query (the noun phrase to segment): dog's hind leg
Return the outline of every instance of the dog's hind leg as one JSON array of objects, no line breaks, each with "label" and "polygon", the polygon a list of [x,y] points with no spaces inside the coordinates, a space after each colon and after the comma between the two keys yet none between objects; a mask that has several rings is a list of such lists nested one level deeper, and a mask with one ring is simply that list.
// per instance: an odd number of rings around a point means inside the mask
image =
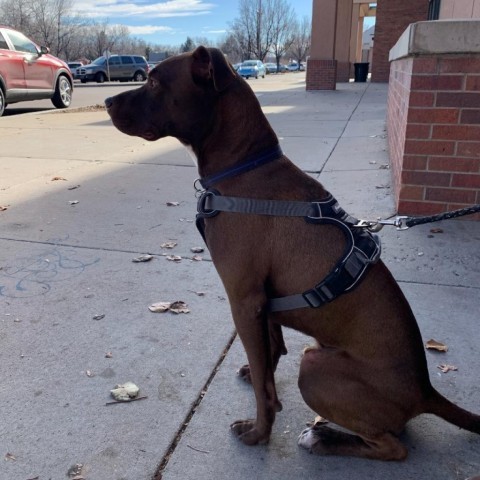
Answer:
[{"label": "dog's hind leg", "polygon": [[382,460],[404,460],[407,455],[407,449],[393,434],[389,433],[380,434],[368,439],[358,436],[340,431],[321,424],[309,428],[303,431],[299,438],[298,443],[302,447],[306,448],[312,453],[323,455],[330,455],[353,456]]},{"label": "dog's hind leg", "polygon": [[[348,433],[320,424],[303,431],[299,438],[299,445],[316,454],[353,456],[384,460],[403,460],[407,455],[407,449],[396,437],[410,417],[408,404],[412,402],[410,397],[391,399],[380,394],[380,389],[375,388],[375,372],[363,372],[358,359],[352,359],[346,352],[333,348],[313,347],[306,350],[302,359],[299,378],[299,387],[306,404],[321,416],[354,433]],[[406,408],[401,407],[403,399],[407,404]]]}]

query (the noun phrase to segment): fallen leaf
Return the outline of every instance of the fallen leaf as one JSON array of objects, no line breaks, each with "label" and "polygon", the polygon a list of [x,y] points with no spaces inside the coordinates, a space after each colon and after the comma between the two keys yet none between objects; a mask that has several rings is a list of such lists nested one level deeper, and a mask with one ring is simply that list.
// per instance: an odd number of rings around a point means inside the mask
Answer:
[{"label": "fallen leaf", "polygon": [[180,203],[175,201],[169,201],[165,203],[167,204],[165,205],[170,206],[179,206]]},{"label": "fallen leaf", "polygon": [[9,460],[14,461],[16,460],[16,458],[13,454],[9,453],[6,453],[5,458],[5,460]]},{"label": "fallen leaf", "polygon": [[142,255],[133,259],[132,258],[132,262],[138,263],[142,262],[146,262],[151,261],[154,257],[155,256],[148,254],[144,254],[146,255]]},{"label": "fallen leaf", "polygon": [[82,475],[83,464],[76,464],[72,466],[71,466],[67,472],[67,476],[71,478],[72,479]]},{"label": "fallen leaf", "polygon": [[328,423],[328,420],[323,417],[319,415],[315,417],[313,424],[314,426],[320,424]]},{"label": "fallen leaf", "polygon": [[0,205],[0,211],[6,211],[8,209],[9,205]]},{"label": "fallen leaf", "polygon": [[198,255],[194,255],[192,258],[192,260],[197,261],[202,261],[203,259],[204,258]]},{"label": "fallen leaf", "polygon": [[430,232],[433,233],[442,233],[444,232],[443,229],[439,228],[434,228],[430,229]]},{"label": "fallen leaf", "polygon": [[105,316],[105,314],[99,314],[92,317],[93,320],[98,320],[96,321],[103,319]]},{"label": "fallen leaf", "polygon": [[105,358],[112,358],[113,356],[112,352],[108,352],[105,354]]},{"label": "fallen leaf", "polygon": [[158,302],[153,304],[148,307],[151,312],[156,313],[163,313],[167,311],[170,311],[177,314],[182,313],[189,313],[190,311],[188,308],[186,303],[182,301],[177,301],[173,302]]},{"label": "fallen leaf", "polygon": [[425,346],[427,349],[431,349],[436,350],[442,352],[447,352],[449,347],[444,344],[433,339],[430,339],[430,340],[426,342]]},{"label": "fallen leaf", "polygon": [[202,253],[204,252],[204,248],[202,247],[193,247],[190,249],[192,253]]},{"label": "fallen leaf", "polygon": [[81,185],[76,185],[74,186],[68,187],[68,190],[74,190],[81,187],[79,186]]},{"label": "fallen leaf", "polygon": [[115,385],[115,388],[110,391],[113,398],[118,401],[128,401],[132,399],[137,397],[139,392],[139,387],[132,382],[125,382],[127,383]]},{"label": "fallen leaf", "polygon": [[71,205],[75,205],[79,203],[79,202],[78,200],[75,200],[67,202]]},{"label": "fallen leaf", "polygon": [[168,311],[171,305],[171,302],[158,302],[153,304],[148,307],[151,312],[156,313],[162,313]]},{"label": "fallen leaf", "polygon": [[92,377],[96,376],[95,375],[91,370],[86,370],[86,375],[91,378]]},{"label": "fallen leaf", "polygon": [[450,371],[456,371],[459,369],[455,366],[446,364],[442,364],[437,366],[443,373],[446,373]]},{"label": "fallen leaf", "polygon": [[177,255],[170,255],[166,256],[166,259],[170,261],[179,262],[182,260],[182,257]]},{"label": "fallen leaf", "polygon": [[389,164],[383,164],[378,168],[381,169],[388,169],[390,168]]},{"label": "fallen leaf", "polygon": [[170,241],[171,242],[167,242],[160,244],[161,248],[164,248],[171,249],[178,245],[177,244],[176,242]]},{"label": "fallen leaf", "polygon": [[169,309],[172,312],[177,314],[182,313],[189,313],[190,311],[187,307],[186,303],[182,301],[177,301],[172,303]]},{"label": "fallen leaf", "polygon": [[63,177],[59,176],[55,176],[50,180],[53,181],[66,181],[67,179]]}]

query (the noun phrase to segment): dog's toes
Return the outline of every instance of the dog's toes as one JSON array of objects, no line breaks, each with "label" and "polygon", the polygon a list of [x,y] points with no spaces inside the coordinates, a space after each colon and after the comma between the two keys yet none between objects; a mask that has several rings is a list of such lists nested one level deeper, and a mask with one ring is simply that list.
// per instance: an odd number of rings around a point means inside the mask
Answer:
[{"label": "dog's toes", "polygon": [[257,429],[255,420],[240,420],[231,424],[230,428],[234,433],[241,441],[247,445],[251,445],[264,444],[268,443],[270,436],[270,432],[261,432]]},{"label": "dog's toes", "polygon": [[244,365],[237,371],[237,375],[244,381],[249,384],[253,383],[252,382],[251,378],[250,369],[249,365]]},{"label": "dog's toes", "polygon": [[304,430],[303,430],[299,436],[297,441],[298,445],[306,449],[310,452],[311,452],[314,445],[320,441],[320,439],[315,434],[313,427],[310,427]]}]

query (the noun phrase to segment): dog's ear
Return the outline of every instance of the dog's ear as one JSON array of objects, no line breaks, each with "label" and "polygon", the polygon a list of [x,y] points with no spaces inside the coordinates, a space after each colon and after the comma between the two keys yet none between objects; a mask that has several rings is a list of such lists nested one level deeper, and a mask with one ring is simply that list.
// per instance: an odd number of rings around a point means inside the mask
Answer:
[{"label": "dog's ear", "polygon": [[195,78],[205,81],[212,80],[215,88],[218,91],[224,91],[232,81],[236,78],[236,74],[220,50],[213,48],[208,49],[202,46],[198,46],[192,53],[193,58],[192,73]]}]

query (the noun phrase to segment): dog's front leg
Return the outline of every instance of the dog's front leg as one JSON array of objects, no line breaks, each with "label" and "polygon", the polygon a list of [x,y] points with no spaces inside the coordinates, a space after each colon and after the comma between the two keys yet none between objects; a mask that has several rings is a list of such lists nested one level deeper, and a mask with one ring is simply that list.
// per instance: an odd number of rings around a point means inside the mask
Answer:
[{"label": "dog's front leg", "polygon": [[234,422],[231,426],[232,430],[245,444],[250,445],[267,443],[269,439],[276,412],[281,408],[276,391],[274,380],[274,368],[271,353],[269,325],[265,308],[266,304],[265,298],[255,302],[249,299],[237,304],[232,304],[232,313],[237,331],[244,346],[250,367],[250,374],[256,400],[257,415],[255,420],[241,420]]}]

